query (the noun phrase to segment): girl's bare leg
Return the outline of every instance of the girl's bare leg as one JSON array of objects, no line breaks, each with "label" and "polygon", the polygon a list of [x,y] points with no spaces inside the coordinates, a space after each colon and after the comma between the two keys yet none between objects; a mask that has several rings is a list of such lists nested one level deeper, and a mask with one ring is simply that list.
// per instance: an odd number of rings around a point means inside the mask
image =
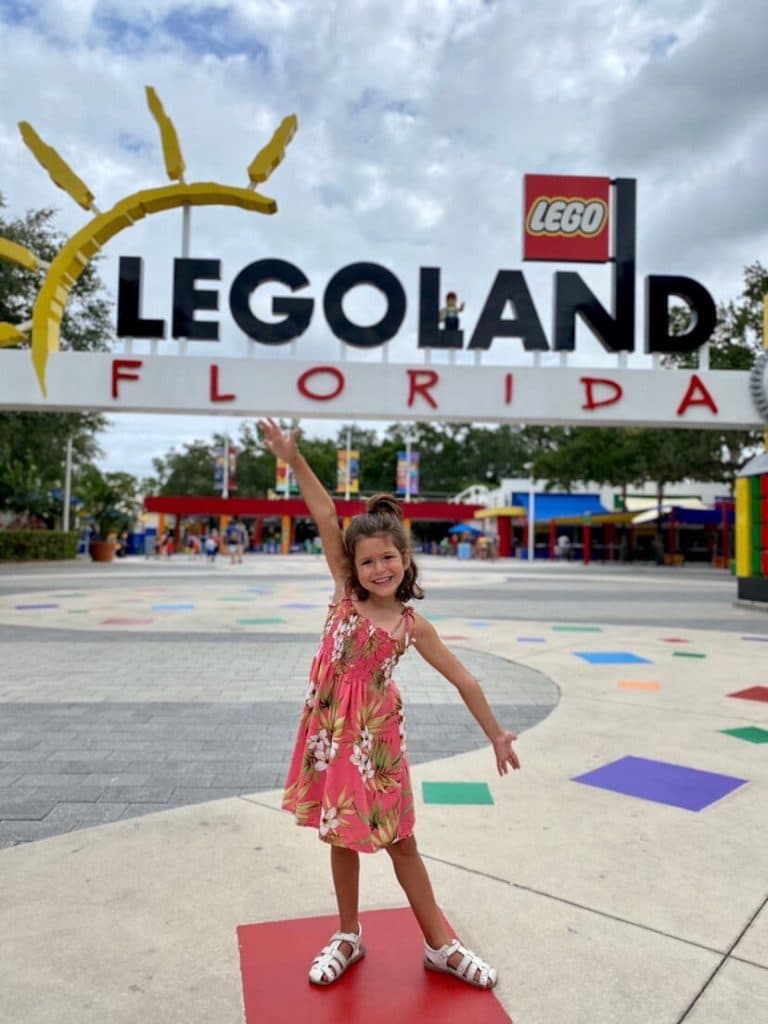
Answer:
[{"label": "girl's bare leg", "polygon": [[[331,846],[331,867],[340,920],[340,930],[344,932],[357,933],[359,928],[358,918],[359,896],[359,853],[341,847]],[[348,956],[352,951],[351,945],[345,941],[341,946],[341,951]]]},{"label": "girl's bare leg", "polygon": [[450,942],[452,938],[443,921],[436,902],[426,868],[418,851],[415,838],[411,837],[385,847],[392,860],[396,876],[406,895],[426,941],[431,947],[437,949]]},{"label": "girl's bare leg", "polygon": [[[418,851],[415,838],[411,837],[385,847],[392,860],[396,876],[405,893],[426,941],[434,949],[438,949],[452,941],[453,937],[445,926],[434,896],[430,880],[426,868]],[[456,968],[462,960],[462,955],[457,951],[447,961]]]}]

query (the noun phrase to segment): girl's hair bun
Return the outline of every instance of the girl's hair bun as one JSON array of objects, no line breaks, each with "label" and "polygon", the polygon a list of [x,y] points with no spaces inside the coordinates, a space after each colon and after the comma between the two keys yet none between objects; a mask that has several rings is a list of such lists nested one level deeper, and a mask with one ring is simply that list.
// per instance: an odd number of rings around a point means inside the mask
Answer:
[{"label": "girl's hair bun", "polygon": [[385,493],[380,493],[371,497],[367,503],[367,510],[369,514],[375,514],[393,517],[399,521],[403,521],[403,513],[401,505],[399,501],[395,496]]}]

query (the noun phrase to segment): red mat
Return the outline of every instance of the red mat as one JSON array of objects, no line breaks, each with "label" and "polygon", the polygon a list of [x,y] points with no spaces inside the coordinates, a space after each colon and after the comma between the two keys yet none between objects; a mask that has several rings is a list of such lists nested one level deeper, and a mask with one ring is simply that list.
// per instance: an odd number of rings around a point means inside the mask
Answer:
[{"label": "red mat", "polygon": [[246,925],[237,928],[243,986],[246,1024],[304,1021],[313,1024],[447,1024],[508,1024],[511,1020],[491,991],[480,990],[448,976],[423,969],[423,939],[411,911],[407,909],[362,912],[363,942],[367,952],[338,982],[324,988],[310,983],[307,976],[310,963],[338,927],[338,917],[328,916]]}]

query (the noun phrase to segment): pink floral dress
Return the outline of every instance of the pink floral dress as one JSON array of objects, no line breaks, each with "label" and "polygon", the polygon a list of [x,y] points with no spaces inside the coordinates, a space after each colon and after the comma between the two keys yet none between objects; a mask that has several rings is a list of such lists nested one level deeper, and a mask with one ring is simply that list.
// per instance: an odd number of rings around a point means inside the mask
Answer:
[{"label": "pink floral dress", "polygon": [[319,649],[311,665],[309,684],[284,793],[282,808],[294,813],[297,824],[318,828],[321,840],[359,852],[371,852],[411,836],[414,826],[414,807],[406,751],[405,725],[402,699],[392,674],[402,652],[414,641],[414,610],[404,607],[402,624],[394,636],[361,615],[348,595],[330,607]]}]

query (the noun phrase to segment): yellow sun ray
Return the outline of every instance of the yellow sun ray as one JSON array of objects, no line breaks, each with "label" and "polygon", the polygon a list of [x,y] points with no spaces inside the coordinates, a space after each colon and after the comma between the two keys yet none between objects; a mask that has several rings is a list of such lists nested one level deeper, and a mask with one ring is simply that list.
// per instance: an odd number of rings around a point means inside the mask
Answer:
[{"label": "yellow sun ray", "polygon": [[159,127],[166,171],[170,180],[183,180],[183,176],[186,166],[182,155],[177,133],[172,121],[165,112],[163,105],[152,85],[145,87],[149,108]]},{"label": "yellow sun ray", "polygon": [[33,252],[21,245],[5,238],[0,238],[0,259],[18,264],[28,270],[35,271],[46,265]]},{"label": "yellow sun ray", "polygon": [[27,340],[27,336],[20,329],[9,323],[5,322],[0,322],[0,347],[10,347],[15,346]]},{"label": "yellow sun ray", "polygon": [[295,134],[298,126],[298,120],[295,114],[285,117],[275,132],[269,143],[260,150],[249,165],[248,170],[249,179],[252,187],[267,180],[271,174],[281,162],[285,155],[285,150]]},{"label": "yellow sun ray", "polygon": [[47,145],[28,122],[19,122],[19,128],[24,142],[39,162],[48,172],[55,185],[65,191],[83,208],[90,211],[93,207],[94,197],[88,188],[53,147]]}]

